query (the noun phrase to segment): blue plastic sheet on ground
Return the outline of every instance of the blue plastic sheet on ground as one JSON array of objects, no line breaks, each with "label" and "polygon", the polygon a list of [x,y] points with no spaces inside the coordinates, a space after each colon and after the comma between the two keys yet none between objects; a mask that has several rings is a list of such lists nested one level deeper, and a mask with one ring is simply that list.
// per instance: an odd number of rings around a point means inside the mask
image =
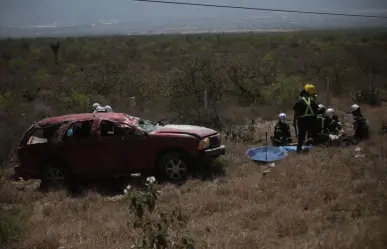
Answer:
[{"label": "blue plastic sheet on ground", "polygon": [[[296,152],[297,150],[297,146],[282,146],[282,148],[286,150],[288,152]],[[302,150],[308,150],[314,147],[312,146],[302,146]]]},{"label": "blue plastic sheet on ground", "polygon": [[247,151],[247,155],[251,160],[259,162],[271,162],[281,160],[288,156],[287,152],[284,148],[271,146],[262,146],[260,147],[255,147],[251,148]]}]

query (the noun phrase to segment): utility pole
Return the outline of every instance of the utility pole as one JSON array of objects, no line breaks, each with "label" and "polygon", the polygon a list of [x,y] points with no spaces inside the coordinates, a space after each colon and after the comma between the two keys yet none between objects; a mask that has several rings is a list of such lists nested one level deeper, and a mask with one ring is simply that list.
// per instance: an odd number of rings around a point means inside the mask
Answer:
[{"label": "utility pole", "polygon": [[326,80],[326,99],[325,103],[326,101],[326,106],[329,106],[330,102],[329,104],[330,100],[330,80],[328,77]]}]

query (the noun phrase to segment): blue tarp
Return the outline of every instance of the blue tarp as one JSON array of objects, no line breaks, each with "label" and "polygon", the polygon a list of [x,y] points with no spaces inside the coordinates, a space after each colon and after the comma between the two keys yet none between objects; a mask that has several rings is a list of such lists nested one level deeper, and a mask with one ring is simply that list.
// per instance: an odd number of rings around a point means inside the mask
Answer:
[{"label": "blue tarp", "polygon": [[[283,148],[288,152],[293,152],[297,151],[297,146],[282,146],[282,148]],[[313,146],[302,146],[302,150],[307,150],[313,148]]]},{"label": "blue tarp", "polygon": [[259,147],[255,147],[251,148],[247,151],[247,155],[251,160],[261,162],[270,162],[277,161],[283,159],[288,156],[287,152],[284,148],[271,146],[263,146]]}]

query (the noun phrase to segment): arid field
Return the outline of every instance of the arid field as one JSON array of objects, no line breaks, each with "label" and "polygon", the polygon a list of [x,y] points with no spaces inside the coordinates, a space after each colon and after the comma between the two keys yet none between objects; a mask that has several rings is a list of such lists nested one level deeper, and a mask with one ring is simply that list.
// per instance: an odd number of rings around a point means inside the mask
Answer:
[{"label": "arid field", "polygon": [[[334,31],[258,34],[139,36],[85,38],[0,40],[0,162],[3,166],[0,188],[0,247],[9,249],[120,248],[154,248],[140,245],[153,239],[165,242],[168,248],[198,248],[225,249],[254,248],[387,249],[387,150],[386,137],[381,134],[382,123],[387,122],[387,108],[382,100],[387,100],[387,33],[384,29],[363,31]],[[45,116],[76,112],[90,112],[93,102],[111,105],[116,112],[123,112],[155,120],[165,118],[171,122],[203,125],[219,130],[227,147],[227,155],[216,161],[212,170],[196,176],[179,186],[167,184],[144,185],[145,179],[135,178],[128,183],[131,187],[126,195],[112,183],[104,182],[85,187],[80,193],[55,192],[45,193],[38,191],[39,181],[8,181],[17,162],[14,153],[23,132],[32,122]],[[265,133],[271,134],[273,124],[279,112],[285,112],[292,118],[291,108],[304,84],[311,82],[316,85],[319,102],[335,109],[345,122],[347,131],[351,133],[350,120],[347,114],[354,101],[360,104],[371,125],[372,139],[346,148],[313,148],[309,154],[292,154],[272,167],[255,164],[246,155],[247,148],[264,143]],[[139,216],[132,204],[134,195],[142,200],[141,194],[158,193],[152,213],[146,212],[139,225],[135,226]],[[208,91],[208,108],[203,107],[203,91]],[[363,97],[369,92],[377,89],[377,94],[371,98]],[[130,97],[136,97],[136,107],[131,106]],[[359,91],[363,91],[362,97],[355,97]]]}]

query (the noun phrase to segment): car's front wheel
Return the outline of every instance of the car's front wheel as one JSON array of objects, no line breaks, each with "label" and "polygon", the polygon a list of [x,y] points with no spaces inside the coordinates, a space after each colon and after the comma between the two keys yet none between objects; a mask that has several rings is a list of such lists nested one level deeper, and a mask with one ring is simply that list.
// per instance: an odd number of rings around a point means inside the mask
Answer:
[{"label": "car's front wheel", "polygon": [[171,153],[164,155],[161,159],[158,165],[158,175],[163,179],[170,181],[180,181],[186,179],[188,175],[189,171],[188,161],[186,157],[181,153]]}]

